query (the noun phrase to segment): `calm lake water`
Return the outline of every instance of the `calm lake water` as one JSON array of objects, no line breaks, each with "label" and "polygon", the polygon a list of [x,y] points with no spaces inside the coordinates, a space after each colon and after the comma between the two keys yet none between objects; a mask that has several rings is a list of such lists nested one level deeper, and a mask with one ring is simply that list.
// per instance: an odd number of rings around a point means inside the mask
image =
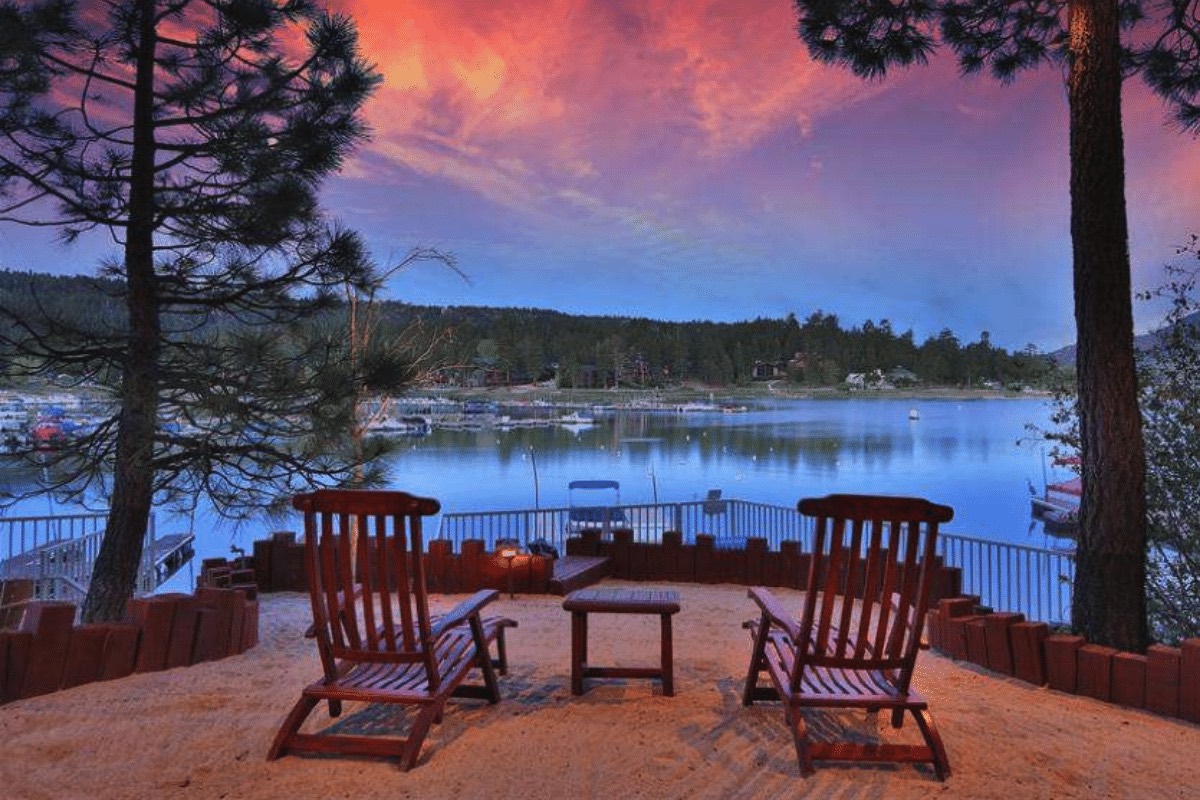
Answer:
[{"label": "calm lake water", "polygon": [[[597,415],[595,425],[574,430],[560,427],[435,431],[427,437],[406,439],[390,466],[390,487],[438,498],[447,512],[568,506],[568,482],[579,479],[610,479],[620,481],[622,503],[640,503],[700,500],[709,489],[721,488],[723,497],[792,507],[802,497],[837,492],[867,492],[918,495],[954,507],[955,518],[945,531],[1011,543],[1045,547],[1063,544],[1030,524],[1028,480],[1041,490],[1045,457],[1041,443],[1030,439],[1027,424],[1047,425],[1051,409],[1045,399],[930,400],[854,398],[782,401],[743,413],[628,413]],[[197,559],[229,555],[231,544],[251,550],[253,541],[276,529],[299,529],[298,519],[234,525],[202,515],[193,520],[173,519],[159,513],[159,533],[192,527],[197,535]],[[24,513],[45,514],[47,510],[30,507]],[[919,419],[909,419],[910,408],[918,411]]]},{"label": "calm lake water", "polygon": [[[801,497],[836,492],[868,492],[918,495],[955,507],[956,515],[948,531],[1006,542],[1041,545],[1047,541],[1040,528],[1030,531],[1028,479],[1041,488],[1044,456],[1040,442],[1030,441],[1026,424],[1048,425],[1050,405],[1043,399],[947,400],[837,399],[788,401],[742,413],[625,413],[598,417],[594,426],[573,431],[563,428],[463,431],[440,430],[412,442],[394,461],[391,478],[395,487],[439,498],[447,511],[568,506],[568,482],[578,479],[612,479],[620,482],[622,502],[643,503],[702,499],[710,488],[721,488],[725,497],[792,507]],[[910,420],[910,409],[917,410],[920,419]]]}]

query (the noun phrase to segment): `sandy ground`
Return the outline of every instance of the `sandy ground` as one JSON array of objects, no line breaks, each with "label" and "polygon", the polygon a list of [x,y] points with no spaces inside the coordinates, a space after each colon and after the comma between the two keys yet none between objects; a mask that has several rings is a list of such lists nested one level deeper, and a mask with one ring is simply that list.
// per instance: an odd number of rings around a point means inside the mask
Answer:
[{"label": "sandy ground", "polygon": [[[510,639],[511,674],[502,681],[503,701],[494,707],[475,701],[455,702],[427,739],[417,768],[404,774],[389,761],[291,755],[269,764],[264,753],[301,687],[320,674],[315,645],[301,637],[310,617],[305,595],[286,594],[263,598],[259,647],[223,661],[89,685],[0,707],[0,796],[7,798],[764,798],[914,798],[934,795],[977,798],[1200,798],[1196,769],[1200,727],[1024,684],[924,652],[915,682],[930,698],[933,715],[946,743],[954,774],[941,784],[925,766],[818,763],[814,777],[800,778],[794,749],[777,704],[742,707],[739,698],[750,645],[740,623],[755,613],[743,587],[679,585],[683,609],[675,619],[676,697],[663,697],[658,682],[631,680],[590,681],[585,695],[575,699],[569,692],[569,619],[558,597],[503,598],[488,608],[520,620]],[[658,619],[596,614],[591,619],[591,661],[632,666],[657,658]],[[814,735],[822,737],[844,726],[872,736],[876,722],[862,713],[809,716]],[[365,729],[404,725],[407,714],[377,707],[350,706],[343,718]],[[917,737],[910,719],[900,736]],[[796,592],[778,590],[794,607]]]}]

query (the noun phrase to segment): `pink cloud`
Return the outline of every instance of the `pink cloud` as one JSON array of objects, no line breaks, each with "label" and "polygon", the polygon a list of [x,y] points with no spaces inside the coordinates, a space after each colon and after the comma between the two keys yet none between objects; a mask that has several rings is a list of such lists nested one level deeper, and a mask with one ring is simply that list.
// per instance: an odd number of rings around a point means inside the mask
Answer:
[{"label": "pink cloud", "polygon": [[419,0],[399,5],[379,0],[344,0],[341,7],[357,19],[366,53],[381,69],[386,81],[366,113],[377,134],[372,151],[418,172],[460,182],[492,199],[512,204],[535,203],[563,187],[582,186],[605,195],[647,195],[649,181],[662,192],[665,166],[688,172],[692,166],[742,153],[778,130],[793,128],[806,134],[823,115],[884,89],[880,84],[866,85],[842,71],[813,64],[796,38],[792,11],[787,3],[734,0],[657,0],[623,3],[575,0],[501,0],[484,4],[463,0]]}]

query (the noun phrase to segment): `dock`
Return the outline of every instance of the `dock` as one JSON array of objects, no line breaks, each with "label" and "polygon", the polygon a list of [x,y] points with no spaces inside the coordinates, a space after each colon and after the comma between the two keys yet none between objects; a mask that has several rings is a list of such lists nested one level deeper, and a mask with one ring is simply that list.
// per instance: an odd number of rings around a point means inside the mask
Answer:
[{"label": "dock", "polygon": [[[0,563],[0,581],[7,584],[26,583],[32,587],[28,593],[34,600],[62,600],[79,604],[86,596],[92,572],[104,535],[105,514],[88,514],[0,519],[0,542],[8,543]],[[135,595],[151,594],[190,562],[194,554],[194,535],[189,532],[156,536],[153,521],[148,530],[136,582]]]}]

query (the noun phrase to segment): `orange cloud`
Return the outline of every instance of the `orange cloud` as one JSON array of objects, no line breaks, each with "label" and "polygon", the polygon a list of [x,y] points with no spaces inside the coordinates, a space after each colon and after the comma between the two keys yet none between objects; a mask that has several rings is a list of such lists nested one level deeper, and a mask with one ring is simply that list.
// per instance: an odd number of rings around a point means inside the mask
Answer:
[{"label": "orange cloud", "polygon": [[865,85],[843,71],[812,64],[795,35],[795,20],[789,4],[762,0],[643,0],[622,3],[609,0],[494,0],[485,4],[468,0],[344,0],[339,6],[357,20],[366,56],[378,65],[386,80],[366,112],[377,136],[369,151],[406,168],[462,184],[495,201],[522,207],[551,203],[560,189],[581,188],[618,205],[654,191],[670,193],[669,176],[690,173],[707,161],[737,155],[778,130],[795,129],[805,136],[828,112],[883,89],[880,85]]}]

